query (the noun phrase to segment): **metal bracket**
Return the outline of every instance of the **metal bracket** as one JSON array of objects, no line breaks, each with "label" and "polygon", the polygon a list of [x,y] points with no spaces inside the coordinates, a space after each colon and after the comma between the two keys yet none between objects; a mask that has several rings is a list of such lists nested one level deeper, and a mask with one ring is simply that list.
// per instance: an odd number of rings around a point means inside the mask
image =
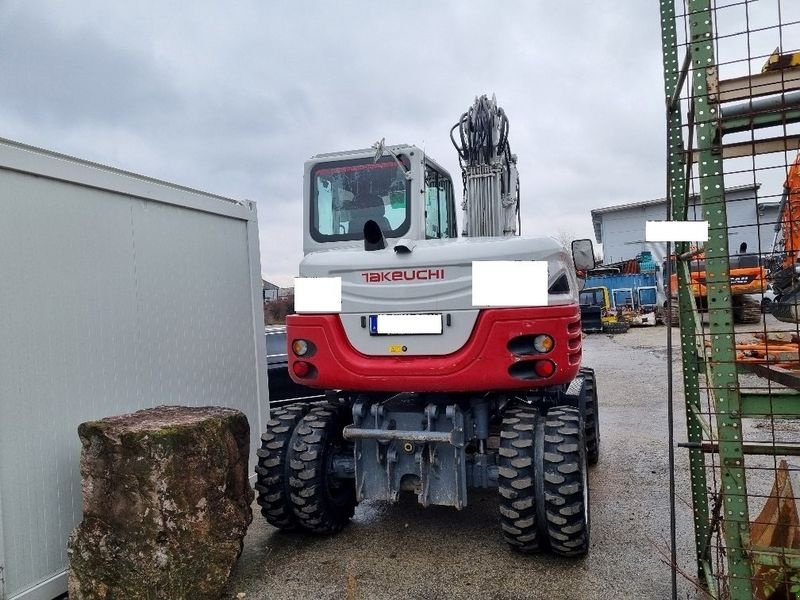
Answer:
[{"label": "metal bracket", "polygon": [[719,81],[716,66],[706,67],[706,82],[708,93],[708,99],[709,103],[717,103],[719,96]]},{"label": "metal bracket", "polygon": [[354,422],[343,429],[343,438],[354,441],[356,487],[359,499],[376,499],[396,501],[401,491],[415,490],[420,503],[453,506],[460,508],[466,505],[465,415],[457,405],[453,404],[445,407],[432,403],[411,410],[407,407],[394,407],[380,403],[370,404],[360,401],[353,405]]}]

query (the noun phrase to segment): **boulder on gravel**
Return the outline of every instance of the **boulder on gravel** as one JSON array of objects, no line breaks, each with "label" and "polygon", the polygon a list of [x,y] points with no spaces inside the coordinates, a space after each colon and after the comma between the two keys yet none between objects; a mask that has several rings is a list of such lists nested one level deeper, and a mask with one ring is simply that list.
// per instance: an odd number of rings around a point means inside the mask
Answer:
[{"label": "boulder on gravel", "polygon": [[229,408],[164,406],[80,424],[78,432],[83,447],[80,462],[83,496],[83,520],[70,536],[68,551],[71,564],[68,583],[70,599],[218,599],[242,549],[243,538],[252,519],[253,492],[248,481],[249,427],[245,414]]}]

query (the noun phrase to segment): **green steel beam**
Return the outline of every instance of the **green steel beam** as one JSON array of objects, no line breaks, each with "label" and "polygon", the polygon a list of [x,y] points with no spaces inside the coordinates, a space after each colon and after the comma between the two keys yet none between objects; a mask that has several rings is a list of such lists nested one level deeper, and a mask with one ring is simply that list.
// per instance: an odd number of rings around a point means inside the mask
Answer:
[{"label": "green steel beam", "polygon": [[770,394],[762,393],[745,393],[740,393],[741,403],[741,411],[739,415],[742,418],[769,418],[773,416],[784,418],[800,417],[800,393],[774,393]]},{"label": "green steel beam", "polygon": [[800,570],[800,550],[781,547],[757,546],[752,546],[749,550],[751,554],[753,562],[764,566],[777,567],[786,566],[796,571]]},{"label": "green steel beam", "polygon": [[750,600],[752,596],[751,569],[744,543],[750,527],[742,441],[741,420],[734,415],[741,414],[742,406],[739,394],[730,285],[727,211],[725,203],[718,107],[710,102],[709,89],[717,89],[717,72],[714,51],[712,0],[687,0],[689,29],[693,69],[692,74],[696,119],[695,134],[698,152],[700,201],[705,219],[709,222],[709,239],[705,246],[706,270],[712,278],[717,273],[720,279],[708,283],[709,331],[711,350],[707,357],[707,383],[713,400],[717,426],[723,500],[721,525],[726,548],[728,582],[731,600]]},{"label": "green steel beam", "polygon": [[[675,100],[680,98],[686,72],[679,65],[679,48],[676,31],[675,0],[661,0],[661,19],[663,64],[665,83],[665,102],[667,110],[667,124],[669,195],[672,201],[672,220],[686,220],[688,215],[685,171],[687,167],[682,129],[681,103]],[[685,403],[685,412],[689,441],[698,444],[703,440],[703,428],[699,416],[701,412],[700,407],[699,368],[695,333],[696,329],[695,304],[689,283],[690,276],[688,266],[684,261],[676,261],[676,275],[681,282],[678,287],[678,307],[682,324],[680,334]],[[699,581],[713,581],[713,574],[709,569],[712,563],[707,542],[710,524],[705,465],[705,459],[701,450],[693,449],[689,451],[697,569]],[[676,256],[688,250],[685,244],[676,244],[675,252]]]}]

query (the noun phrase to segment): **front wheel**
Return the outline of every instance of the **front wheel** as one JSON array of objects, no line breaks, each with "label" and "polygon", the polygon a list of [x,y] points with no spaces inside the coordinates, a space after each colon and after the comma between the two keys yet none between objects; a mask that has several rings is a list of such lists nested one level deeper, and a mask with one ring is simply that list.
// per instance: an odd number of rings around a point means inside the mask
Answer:
[{"label": "front wheel", "polygon": [[539,504],[536,498],[536,488],[533,463],[534,455],[534,437],[536,433],[536,424],[539,417],[538,409],[528,406],[521,406],[507,411],[503,419],[500,440],[498,482],[500,498],[499,510],[501,526],[505,540],[516,551],[524,553],[536,552],[540,546],[540,537],[537,513]]},{"label": "front wheel", "polygon": [[541,493],[537,495],[540,505],[540,514],[544,514],[546,538],[552,551],[563,556],[580,556],[588,553],[590,533],[590,505],[584,423],[579,409],[569,406],[558,406],[549,410],[546,416],[538,422],[536,457]]}]

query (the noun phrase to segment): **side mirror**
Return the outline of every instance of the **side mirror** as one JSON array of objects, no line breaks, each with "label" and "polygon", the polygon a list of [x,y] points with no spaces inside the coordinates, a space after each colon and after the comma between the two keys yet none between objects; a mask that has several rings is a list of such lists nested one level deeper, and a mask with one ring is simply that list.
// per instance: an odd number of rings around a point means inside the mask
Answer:
[{"label": "side mirror", "polygon": [[596,265],[596,261],[593,249],[593,245],[591,239],[580,239],[572,241],[571,246],[573,259],[576,271],[583,272],[593,269]]}]

